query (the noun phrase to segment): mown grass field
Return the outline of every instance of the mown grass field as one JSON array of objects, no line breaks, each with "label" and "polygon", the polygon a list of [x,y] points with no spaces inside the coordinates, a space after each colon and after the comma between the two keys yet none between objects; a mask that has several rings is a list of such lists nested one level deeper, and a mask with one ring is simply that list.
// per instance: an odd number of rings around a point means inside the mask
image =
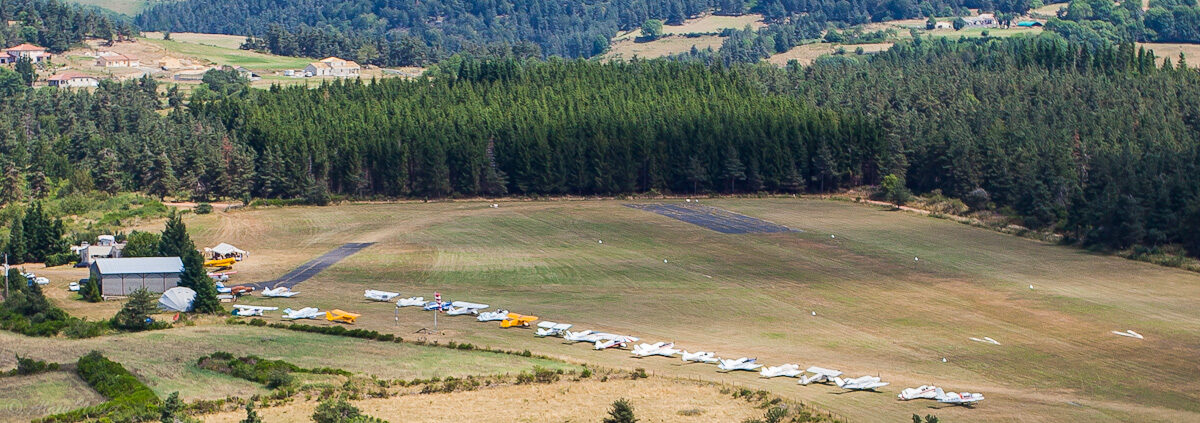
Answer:
[{"label": "mown grass field", "polygon": [[[506,330],[465,317],[441,317],[444,336],[431,338],[519,349],[621,368],[644,367],[653,373],[739,384],[809,402],[855,420],[892,421],[927,411],[955,421],[1048,421],[1105,420],[1178,421],[1200,419],[1200,370],[1193,362],[1200,348],[1200,275],[1013,237],[944,220],[836,201],[781,199],[715,199],[704,203],[803,230],[795,233],[726,235],[608,201],[503,202],[495,210],[485,202],[406,203],[258,209],[187,218],[199,245],[230,242],[253,253],[238,269],[237,281],[270,280],[344,242],[378,242],[295,288],[302,294],[290,299],[249,298],[248,302],[289,307],[340,308],[365,314],[356,326],[407,335],[432,324],[432,314],[403,308],[396,322],[394,305],[364,301],[362,289],[386,289],[429,298],[437,290],[447,299],[481,302],[591,329],[630,333],[650,342],[675,340],[681,348],[712,350],[725,357],[754,356],[771,365],[789,363],[839,368],[855,376],[874,373],[893,383],[881,393],[843,393],[826,386],[798,387],[793,380],[761,380],[751,374],[720,374],[711,367],[658,358],[632,360],[626,352],[604,351],[533,337],[529,330]],[[928,402],[897,402],[893,394],[901,388],[926,384],[987,394],[988,400],[977,409],[939,408]],[[1109,332],[1129,328],[1146,335],[1145,341],[1119,337]],[[967,338],[991,336],[1003,345],[981,344]]]},{"label": "mown grass field", "polygon": [[27,422],[34,418],[101,403],[105,399],[95,392],[72,371],[62,370],[27,376],[13,376],[0,378],[0,412],[0,422]]},{"label": "mown grass field", "polygon": [[233,395],[244,397],[269,392],[259,384],[195,367],[197,358],[219,351],[284,360],[305,368],[331,367],[387,379],[423,379],[438,377],[516,373],[540,366],[552,369],[570,369],[575,367],[560,362],[505,354],[465,351],[406,343],[389,343],[249,326],[200,325],[167,330],[110,336],[81,340],[31,338],[0,331],[0,369],[15,367],[14,354],[55,362],[72,362],[93,349],[124,365],[163,398],[177,390],[184,399],[218,399]]},{"label": "mown grass field", "polygon": [[168,41],[155,33],[148,33],[146,37],[138,40],[162,48],[168,55],[178,57],[193,57],[224,65],[241,66],[260,71],[272,71],[290,69],[301,69],[313,59],[265,54],[252,51],[237,49],[244,37],[214,34],[204,34],[172,33],[172,40]]}]

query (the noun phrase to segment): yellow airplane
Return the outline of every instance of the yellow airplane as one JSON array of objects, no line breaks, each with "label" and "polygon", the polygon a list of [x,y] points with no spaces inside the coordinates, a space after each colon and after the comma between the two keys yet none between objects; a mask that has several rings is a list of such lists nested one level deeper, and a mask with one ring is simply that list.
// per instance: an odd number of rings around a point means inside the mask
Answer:
[{"label": "yellow airplane", "polygon": [[502,320],[500,324],[501,328],[520,327],[528,327],[533,322],[538,320],[538,316],[530,316],[513,313],[509,313],[506,319]]},{"label": "yellow airplane", "polygon": [[226,258],[228,259],[213,260],[209,260],[204,262],[204,267],[228,268],[233,266],[237,260],[234,258]]},{"label": "yellow airplane", "polygon": [[326,312],[326,319],[329,321],[335,322],[354,323],[356,319],[361,315],[359,314],[347,312],[339,309],[335,309]]}]

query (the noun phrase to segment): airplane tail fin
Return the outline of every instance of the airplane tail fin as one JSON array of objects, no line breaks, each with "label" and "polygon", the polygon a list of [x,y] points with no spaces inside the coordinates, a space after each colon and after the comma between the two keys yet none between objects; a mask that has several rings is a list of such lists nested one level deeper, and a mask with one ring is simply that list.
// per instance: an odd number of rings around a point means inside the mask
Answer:
[{"label": "airplane tail fin", "polygon": [[844,386],[845,385],[845,381],[839,377],[834,377],[833,380],[836,385],[840,388]]}]

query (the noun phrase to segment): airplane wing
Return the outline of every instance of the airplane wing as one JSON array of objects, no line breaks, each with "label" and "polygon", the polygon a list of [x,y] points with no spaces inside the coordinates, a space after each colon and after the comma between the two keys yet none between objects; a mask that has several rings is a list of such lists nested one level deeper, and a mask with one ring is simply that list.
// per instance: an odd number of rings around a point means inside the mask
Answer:
[{"label": "airplane wing", "polygon": [[461,301],[454,301],[450,304],[454,307],[464,308],[471,309],[485,309],[489,307],[487,304],[483,304]]}]

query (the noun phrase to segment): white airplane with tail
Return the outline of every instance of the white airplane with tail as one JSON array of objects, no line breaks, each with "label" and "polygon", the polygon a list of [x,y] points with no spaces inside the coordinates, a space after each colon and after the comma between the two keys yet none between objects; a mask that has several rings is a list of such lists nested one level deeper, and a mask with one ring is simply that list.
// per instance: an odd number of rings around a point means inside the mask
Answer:
[{"label": "white airplane with tail", "polygon": [[454,301],[450,304],[451,307],[446,314],[451,315],[464,315],[469,314],[478,315],[480,310],[488,308],[488,304],[483,304],[460,301]]},{"label": "white airplane with tail", "polygon": [[278,310],[278,307],[268,307],[245,305],[234,305],[233,315],[246,317],[249,316],[262,316],[264,311],[269,311]]},{"label": "white airplane with tail", "polygon": [[292,291],[286,287],[280,287],[272,289],[264,289],[261,294],[265,297],[291,297],[296,295],[299,293]]},{"label": "white airplane with tail", "polygon": [[645,357],[659,355],[666,357],[671,357],[680,352],[680,350],[674,348],[675,344],[671,343],[657,342],[659,343],[651,344],[643,343],[638,345],[633,348],[632,353],[634,356],[641,357]]},{"label": "white airplane with tail", "polygon": [[394,292],[383,291],[375,290],[365,290],[364,295],[366,299],[385,302],[390,301],[394,298],[399,296],[401,294]]},{"label": "white airplane with tail", "polygon": [[506,319],[509,313],[508,310],[496,310],[498,311],[480,313],[477,317],[477,320],[481,322],[496,321],[501,321]]},{"label": "white airplane with tail", "polygon": [[294,310],[290,308],[285,309],[282,318],[291,320],[294,319],[316,319],[324,316],[324,312],[322,312],[318,309],[313,307],[307,307],[299,310]]},{"label": "white airplane with tail", "polygon": [[699,351],[694,353],[690,353],[684,350],[681,354],[682,361],[687,362],[694,362],[710,364],[716,363],[720,361],[713,352],[709,352]]},{"label": "white airplane with tail", "polygon": [[834,377],[833,382],[840,388],[851,390],[873,390],[887,385],[890,383],[882,382],[879,377],[869,376],[861,376],[863,377],[848,379],[843,379],[839,377]]},{"label": "white airplane with tail", "polygon": [[756,358],[749,358],[743,357],[738,359],[720,359],[719,361],[718,368],[726,371],[754,371],[763,366],[760,364],[756,363]]},{"label": "white airplane with tail", "polygon": [[425,304],[424,297],[410,297],[399,299],[396,303],[397,307],[422,306]]},{"label": "white airplane with tail", "polygon": [[629,343],[636,342],[640,339],[639,338],[630,336],[618,335],[607,333],[594,334],[590,336],[597,341],[594,342],[594,349],[599,350],[614,348],[625,348]]},{"label": "white airplane with tail", "polygon": [[821,367],[813,366],[805,370],[813,375],[803,375],[800,379],[799,384],[803,385],[807,385],[811,383],[828,383],[834,378],[841,376],[843,372],[838,370],[823,368]]},{"label": "white airplane with tail", "polygon": [[556,337],[561,336],[574,325],[563,323],[557,323],[549,321],[540,321],[537,325],[535,336],[542,337]]},{"label": "white airplane with tail", "polygon": [[898,398],[904,401],[916,399],[933,399],[941,403],[956,405],[970,406],[977,402],[981,401],[985,398],[981,393],[957,392],[946,392],[942,389],[938,387],[930,385],[923,385],[917,388],[906,388],[898,394]]},{"label": "white airplane with tail", "polygon": [[803,373],[797,364],[785,364],[780,366],[764,367],[759,371],[762,378],[785,377],[797,377]]}]

